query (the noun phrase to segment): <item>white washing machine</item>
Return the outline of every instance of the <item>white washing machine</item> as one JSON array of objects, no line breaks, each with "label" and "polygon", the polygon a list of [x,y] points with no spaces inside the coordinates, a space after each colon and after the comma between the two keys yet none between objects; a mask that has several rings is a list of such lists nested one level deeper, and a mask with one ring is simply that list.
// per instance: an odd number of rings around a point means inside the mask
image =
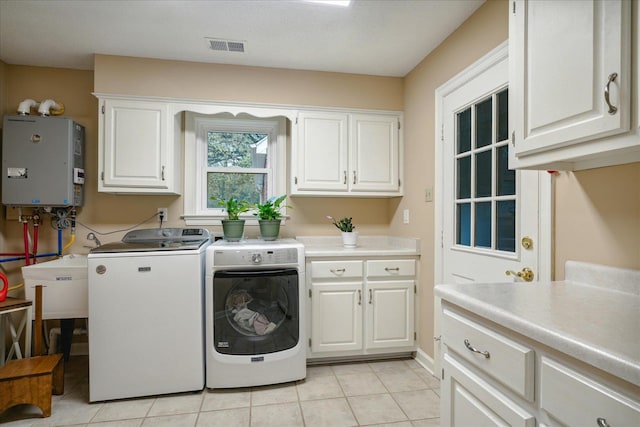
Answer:
[{"label": "white washing machine", "polygon": [[206,387],[211,388],[247,387],[295,381],[306,377],[306,343],[304,299],[305,279],[303,245],[291,238],[273,241],[247,240],[236,242],[218,241],[207,248],[205,289],[206,353]]},{"label": "white washing machine", "polygon": [[89,368],[90,402],[199,390],[204,388],[205,369],[204,354],[204,279],[205,251],[210,242],[210,235],[207,229],[160,228],[130,231],[121,242],[103,245],[92,250],[88,256]]}]

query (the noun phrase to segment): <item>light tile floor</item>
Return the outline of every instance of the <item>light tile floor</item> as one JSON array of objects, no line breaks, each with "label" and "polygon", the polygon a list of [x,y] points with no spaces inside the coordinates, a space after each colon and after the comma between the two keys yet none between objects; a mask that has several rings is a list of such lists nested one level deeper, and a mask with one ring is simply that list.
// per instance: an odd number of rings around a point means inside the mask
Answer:
[{"label": "light tile floor", "polygon": [[0,424],[10,427],[43,426],[81,426],[122,427],[153,426],[190,427],[213,426],[228,427],[241,426],[262,427],[279,426],[336,427],[359,426],[430,427],[439,426],[439,381],[413,359],[392,360],[312,366],[308,367],[306,380],[276,385],[237,389],[216,390],[98,403],[88,403],[88,357],[75,356],[66,365],[64,396],[53,396],[52,417],[40,418],[40,409],[29,405],[16,406],[0,415]]}]

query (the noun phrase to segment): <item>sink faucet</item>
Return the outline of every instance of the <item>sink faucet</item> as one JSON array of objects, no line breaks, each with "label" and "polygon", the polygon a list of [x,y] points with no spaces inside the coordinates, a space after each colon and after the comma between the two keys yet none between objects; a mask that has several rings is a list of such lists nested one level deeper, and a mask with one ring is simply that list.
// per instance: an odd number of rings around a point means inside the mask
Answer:
[{"label": "sink faucet", "polygon": [[91,232],[87,234],[86,239],[90,241],[92,241],[96,244],[96,248],[97,247],[101,246],[101,243],[97,237],[93,232]]}]

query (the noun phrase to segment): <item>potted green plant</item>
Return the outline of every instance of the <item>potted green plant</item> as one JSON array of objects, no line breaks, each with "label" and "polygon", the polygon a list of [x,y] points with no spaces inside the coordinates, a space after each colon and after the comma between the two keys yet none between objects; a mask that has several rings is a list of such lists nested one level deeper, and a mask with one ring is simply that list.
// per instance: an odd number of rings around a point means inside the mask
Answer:
[{"label": "potted green plant", "polygon": [[335,225],[341,232],[343,243],[344,248],[355,248],[357,244],[358,233],[353,230],[357,227],[352,223],[352,217],[344,217],[339,220],[335,220],[332,216],[327,216],[326,218],[332,221],[333,225]]},{"label": "potted green plant", "polygon": [[239,215],[250,210],[252,206],[246,200],[238,200],[231,196],[229,199],[225,200],[221,199],[217,201],[218,206],[223,207],[227,214],[228,219],[222,220],[223,236],[226,241],[240,241],[243,235],[245,220],[239,218]]},{"label": "potted green plant", "polygon": [[269,241],[276,240],[279,234],[281,219],[282,216],[281,209],[291,206],[283,205],[286,195],[270,198],[263,203],[256,204],[255,206],[256,212],[253,214],[258,217],[261,236],[263,239]]}]

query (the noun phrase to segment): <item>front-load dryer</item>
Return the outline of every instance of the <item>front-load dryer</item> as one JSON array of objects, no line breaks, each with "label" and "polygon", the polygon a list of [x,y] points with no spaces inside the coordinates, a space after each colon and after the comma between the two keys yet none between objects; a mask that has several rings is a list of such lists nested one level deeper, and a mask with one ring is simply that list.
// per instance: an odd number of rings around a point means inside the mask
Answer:
[{"label": "front-load dryer", "polygon": [[305,283],[304,262],[304,247],[292,238],[274,241],[248,240],[237,242],[218,241],[207,249],[205,290],[206,320],[206,387],[212,388],[246,387],[280,383],[303,379],[306,375],[306,364],[304,294]]}]

